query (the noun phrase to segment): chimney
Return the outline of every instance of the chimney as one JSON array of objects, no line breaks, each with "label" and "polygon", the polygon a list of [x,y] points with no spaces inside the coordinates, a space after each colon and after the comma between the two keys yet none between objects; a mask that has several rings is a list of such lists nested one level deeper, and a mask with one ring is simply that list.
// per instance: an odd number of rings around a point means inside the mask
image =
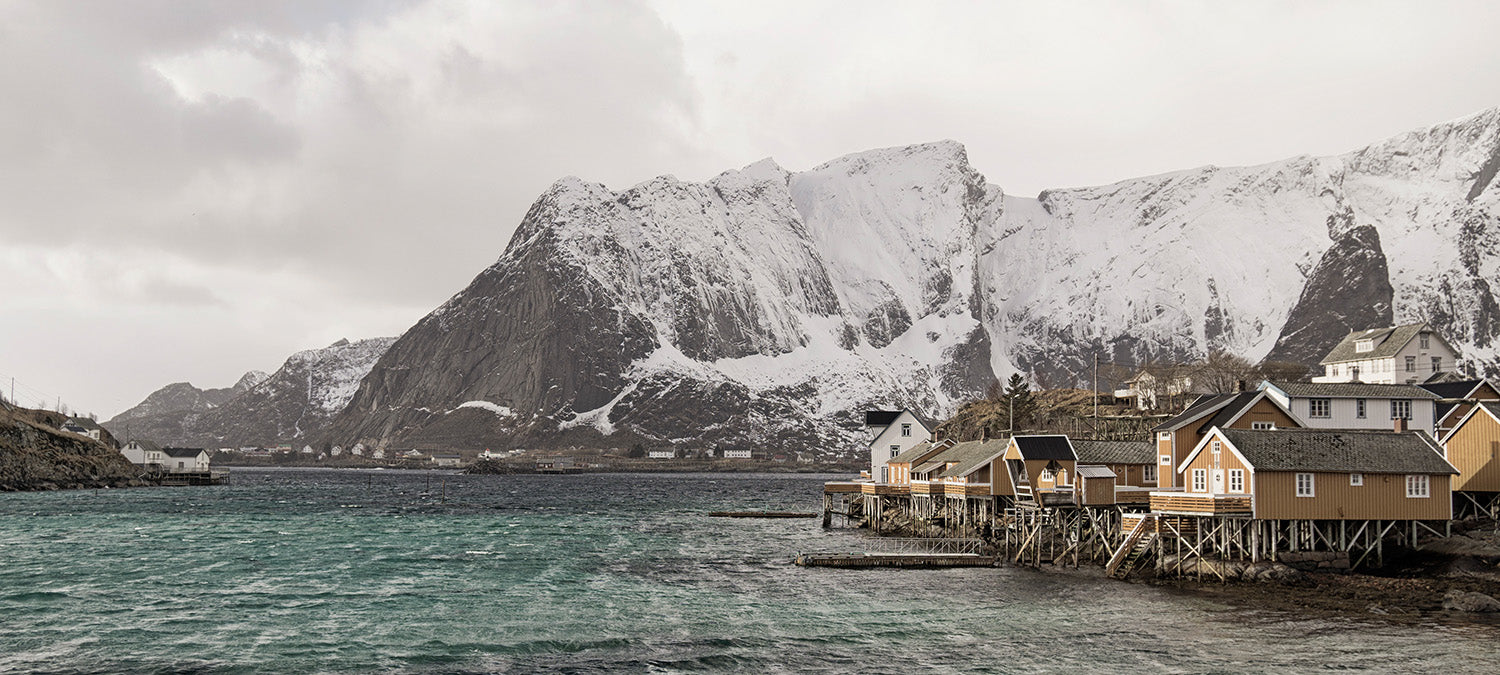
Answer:
[{"label": "chimney", "polygon": [[988,442],[988,430],[987,425],[986,427],[982,427],[981,432],[981,442]]},{"label": "chimney", "polygon": [[1403,433],[1408,431],[1408,420],[1402,417],[1398,417],[1394,419],[1394,431],[1397,433]]},{"label": "chimney", "polygon": [[1242,393],[1246,391],[1247,381],[1242,379],[1236,381],[1236,392]]}]

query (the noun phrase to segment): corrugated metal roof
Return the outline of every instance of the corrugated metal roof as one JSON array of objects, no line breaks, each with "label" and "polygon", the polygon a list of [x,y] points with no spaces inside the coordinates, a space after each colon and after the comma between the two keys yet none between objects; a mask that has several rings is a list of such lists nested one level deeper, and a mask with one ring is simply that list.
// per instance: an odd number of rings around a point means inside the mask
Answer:
[{"label": "corrugated metal roof", "polygon": [[1102,464],[1156,464],[1157,458],[1153,444],[1148,441],[1118,441],[1070,440],[1079,463]]},{"label": "corrugated metal roof", "polygon": [[1076,467],[1075,473],[1079,477],[1088,479],[1101,478],[1118,478],[1115,473],[1106,467],[1102,466],[1083,466],[1081,465]]},{"label": "corrugated metal roof", "polygon": [[1028,436],[1016,436],[1012,439],[1016,444],[1019,451],[1024,459],[1076,460],[1076,456],[1067,436],[1063,435],[1032,435]]},{"label": "corrugated metal roof", "polygon": [[1437,399],[1441,397],[1428,390],[1415,385],[1395,384],[1378,384],[1354,382],[1322,383],[1296,382],[1274,382],[1269,385],[1274,386],[1294,398],[1384,398],[1407,399]]},{"label": "corrugated metal roof", "polygon": [[[1398,326],[1351,332],[1342,340],[1320,361],[1320,365],[1378,358],[1387,358],[1395,355],[1424,329],[1431,332],[1426,323],[1416,323]],[[1356,347],[1357,343],[1366,339],[1379,342],[1369,351],[1359,352]]]},{"label": "corrugated metal roof", "polygon": [[1340,431],[1295,429],[1263,431],[1259,430],[1221,429],[1221,433],[1249,462],[1256,471],[1289,471],[1412,474],[1454,474],[1459,473],[1444,460],[1438,447],[1425,432],[1415,431],[1396,433],[1384,431]]}]

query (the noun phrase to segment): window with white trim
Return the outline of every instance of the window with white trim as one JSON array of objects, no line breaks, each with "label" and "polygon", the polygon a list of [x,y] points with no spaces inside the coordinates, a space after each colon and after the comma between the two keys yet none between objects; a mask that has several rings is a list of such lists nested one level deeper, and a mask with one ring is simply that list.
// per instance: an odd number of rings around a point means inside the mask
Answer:
[{"label": "window with white trim", "polygon": [[1296,497],[1315,497],[1314,473],[1298,473],[1295,475]]},{"label": "window with white trim", "polygon": [[1211,442],[1211,451],[1213,467],[1218,468],[1220,467],[1222,443],[1216,439]]},{"label": "window with white trim", "polygon": [[1424,333],[1419,335],[1419,349],[1429,349],[1430,345],[1430,338],[1429,334]]},{"label": "window with white trim", "polygon": [[1170,455],[1160,455],[1159,462],[1160,466],[1171,466],[1172,463]]},{"label": "window with white trim", "polygon": [[1405,372],[1415,372],[1416,368],[1416,356],[1405,356]]},{"label": "window with white trim", "polygon": [[1437,373],[1441,371],[1441,356],[1431,356],[1432,373]]},{"label": "window with white trim", "polygon": [[1409,498],[1426,498],[1430,497],[1429,475],[1408,475],[1406,478],[1406,496]]},{"label": "window with white trim", "polygon": [[1171,441],[1171,433],[1167,431],[1163,431],[1159,433],[1158,439],[1162,441]]},{"label": "window with white trim", "polygon": [[1316,418],[1326,418],[1330,417],[1330,399],[1326,398],[1311,398],[1309,401],[1309,417]]},{"label": "window with white trim", "polygon": [[1192,492],[1207,492],[1207,469],[1192,469]]},{"label": "window with white trim", "polygon": [[1230,469],[1228,472],[1228,491],[1234,493],[1244,493],[1244,469]]},{"label": "window with white trim", "polygon": [[1351,473],[1349,477],[1350,481],[1349,482],[1350,486],[1363,486],[1363,475],[1360,473]]},{"label": "window with white trim", "polygon": [[1406,399],[1393,399],[1391,402],[1391,419],[1411,419],[1411,401]]},{"label": "window with white trim", "polygon": [[1143,482],[1154,482],[1158,480],[1158,473],[1157,466],[1148,464],[1143,467]]},{"label": "window with white trim", "polygon": [[900,452],[900,446],[896,444],[890,445],[890,458],[895,458]]},{"label": "window with white trim", "polygon": [[1360,398],[1355,400],[1356,418],[1362,419],[1366,418],[1366,399]]},{"label": "window with white trim", "polygon": [[1252,430],[1274,430],[1275,426],[1274,422],[1268,421],[1253,421],[1251,426]]},{"label": "window with white trim", "polygon": [[1356,342],[1356,352],[1368,352],[1373,351],[1374,346],[1372,340],[1360,340]]}]

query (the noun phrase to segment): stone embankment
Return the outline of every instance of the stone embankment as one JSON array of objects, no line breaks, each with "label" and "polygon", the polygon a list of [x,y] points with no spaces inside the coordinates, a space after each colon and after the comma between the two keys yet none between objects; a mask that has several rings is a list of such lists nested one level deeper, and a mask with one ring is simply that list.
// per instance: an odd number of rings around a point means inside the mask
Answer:
[{"label": "stone embankment", "polygon": [[32,491],[83,488],[128,487],[146,485],[139,477],[139,471],[117,451],[99,442],[79,435],[58,431],[32,421],[25,410],[0,410],[0,491]]}]

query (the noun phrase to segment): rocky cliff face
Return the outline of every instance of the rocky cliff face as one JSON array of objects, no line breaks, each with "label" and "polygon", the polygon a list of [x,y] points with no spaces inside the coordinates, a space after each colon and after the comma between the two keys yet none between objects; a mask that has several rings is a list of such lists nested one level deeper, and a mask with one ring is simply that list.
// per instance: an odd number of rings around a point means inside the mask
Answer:
[{"label": "rocky cliff face", "polygon": [[619,192],[569,177],[538,198],[499,261],[392,345],[324,436],[334,442],[462,447],[653,443],[692,447],[721,444],[840,453],[860,446],[856,412],[867,405],[908,406],[942,417],[997,377],[1020,371],[1054,387],[1086,381],[1096,355],[1106,363],[1191,360],[1220,349],[1257,361],[1269,358],[1313,362],[1342,334],[1356,328],[1425,318],[1449,336],[1472,365],[1491,373],[1499,363],[1500,310],[1491,288],[1497,273],[1500,154],[1500,109],[1403,135],[1335,158],[1300,157],[1255,167],[1208,167],[1086,188],[1046,191],[1034,199],[1007,195],[970,167],[962,145],[947,142],[858,153],[797,174],[766,160],[698,184],[662,177]]},{"label": "rocky cliff face", "polygon": [[163,445],[212,448],[308,442],[324,429],[331,417],[345,407],[362,378],[395,338],[377,338],[351,343],[344,339],[324,349],[307,350],[293,355],[272,376],[252,371],[229,390],[198,390],[185,383],[170,385],[151,395],[141,404],[103,424],[118,437],[124,438],[128,427],[130,437],[154,440]]},{"label": "rocky cliff face", "polygon": [[32,412],[0,405],[0,491],[15,491],[136,486],[144,484],[137,478],[139,472],[122,454],[100,442],[82,436],[62,432],[31,420]]}]

